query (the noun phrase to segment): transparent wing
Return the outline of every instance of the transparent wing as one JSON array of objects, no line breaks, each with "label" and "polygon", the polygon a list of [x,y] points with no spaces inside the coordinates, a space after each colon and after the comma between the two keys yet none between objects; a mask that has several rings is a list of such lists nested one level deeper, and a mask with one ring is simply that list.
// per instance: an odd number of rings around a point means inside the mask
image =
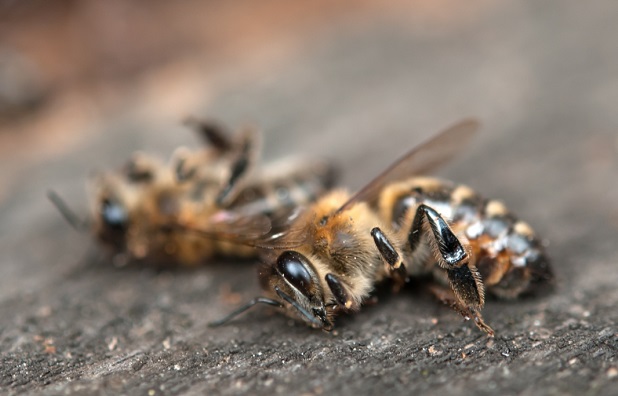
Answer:
[{"label": "transparent wing", "polygon": [[272,227],[270,232],[254,241],[253,246],[265,249],[292,249],[307,243],[310,239],[310,234],[308,230],[312,222],[307,217],[306,207],[297,207],[287,212],[278,214],[271,219],[271,223]]},{"label": "transparent wing", "polygon": [[389,183],[407,178],[416,175],[427,173],[446,163],[463,150],[479,128],[479,122],[473,119],[466,119],[441,132],[413,148],[365,186],[349,199],[337,212],[346,210],[355,203],[362,201],[370,202],[376,199],[383,187]]},{"label": "transparent wing", "polygon": [[227,241],[246,245],[250,242],[268,234],[271,229],[271,221],[266,215],[260,214],[253,214],[249,215],[228,211],[221,210],[208,218],[198,222],[194,221],[178,221],[165,227],[177,232],[199,235],[209,239]]},{"label": "transparent wing", "polygon": [[294,221],[303,210],[299,208],[284,215],[282,214],[273,218],[263,214],[258,214],[241,211],[219,211],[205,221],[199,224],[188,222],[180,222],[169,226],[175,231],[199,235],[208,239],[224,241],[265,249],[287,249],[296,247],[306,242],[307,236],[304,226],[298,227],[294,226]]},{"label": "transparent wing", "polygon": [[266,215],[260,214],[246,215],[242,213],[227,211],[219,211],[212,216],[208,221],[207,229],[214,233],[224,235],[228,235],[233,238],[245,239],[252,239],[257,238],[266,234],[271,230],[271,221]]}]

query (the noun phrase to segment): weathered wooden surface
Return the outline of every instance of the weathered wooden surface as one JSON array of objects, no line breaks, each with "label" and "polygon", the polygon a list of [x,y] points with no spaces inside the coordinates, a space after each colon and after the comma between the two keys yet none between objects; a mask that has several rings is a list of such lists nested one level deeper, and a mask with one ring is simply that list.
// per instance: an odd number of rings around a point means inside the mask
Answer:
[{"label": "weathered wooden surface", "polygon": [[[297,41],[299,47],[274,61],[258,61],[250,72],[245,65],[232,65],[187,110],[172,100],[178,113],[160,111],[163,101],[130,103],[84,130],[54,135],[30,149],[3,150],[0,205],[0,389],[3,393],[60,394],[328,394],[618,394],[618,274],[616,263],[618,224],[618,95],[615,2],[527,2],[492,4],[444,2],[416,14],[414,7],[322,27],[318,36]],[[557,290],[546,296],[510,302],[489,300],[484,313],[498,335],[493,340],[413,286],[396,296],[382,295],[379,303],[338,322],[337,332],[326,334],[258,308],[227,326],[210,330],[205,324],[232,310],[237,303],[260,293],[252,263],[223,262],[191,271],[158,271],[148,268],[117,268],[86,253],[89,239],[70,230],[44,198],[47,187],[61,191],[78,209],[87,207],[82,189],[89,169],[114,167],[136,148],[168,154],[176,144],[192,141],[176,123],[185,111],[212,115],[236,125],[250,121],[266,129],[266,157],[298,152],[335,158],[345,170],[343,182],[356,188],[421,138],[467,115],[478,116],[485,125],[473,148],[441,173],[504,202],[548,239],[558,281]]]}]

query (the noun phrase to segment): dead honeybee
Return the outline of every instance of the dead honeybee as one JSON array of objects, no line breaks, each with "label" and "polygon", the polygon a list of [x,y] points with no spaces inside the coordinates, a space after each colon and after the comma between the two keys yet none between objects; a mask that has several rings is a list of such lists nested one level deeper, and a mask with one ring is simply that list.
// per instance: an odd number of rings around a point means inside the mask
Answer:
[{"label": "dead honeybee", "polygon": [[[48,196],[67,220],[77,228],[89,231],[114,254],[114,262],[119,265],[134,261],[145,261],[156,264],[178,263],[185,265],[194,265],[215,256],[251,257],[256,254],[254,248],[245,243],[270,232],[272,218],[284,217],[299,205],[313,201],[330,187],[334,181],[334,167],[326,161],[310,161],[294,158],[276,161],[265,166],[258,166],[259,136],[253,129],[231,136],[216,123],[191,120],[190,124],[196,128],[207,144],[201,150],[178,149],[172,157],[171,164],[166,164],[151,156],[137,152],[121,171],[102,173],[94,179],[90,221],[81,221],[54,192]],[[179,224],[200,228],[203,232],[199,236],[178,229]]]},{"label": "dead honeybee", "polygon": [[445,162],[463,149],[478,128],[478,122],[467,120],[453,126],[413,149],[353,196],[344,191],[331,192],[309,206],[290,226],[288,232],[273,236],[263,247],[271,247],[259,276],[267,297],[258,297],[212,325],[221,325],[258,303],[271,305],[283,309],[290,316],[302,318],[314,327],[329,330],[337,313],[357,311],[381,280],[390,279],[400,284],[408,277],[431,274],[442,287],[436,291],[466,318],[473,318],[478,327],[492,337],[494,332],[484,321],[481,314],[486,292],[502,298],[513,298],[551,280],[553,276],[542,244],[527,224],[519,220],[498,201],[484,199],[468,187],[429,177],[415,177]]}]

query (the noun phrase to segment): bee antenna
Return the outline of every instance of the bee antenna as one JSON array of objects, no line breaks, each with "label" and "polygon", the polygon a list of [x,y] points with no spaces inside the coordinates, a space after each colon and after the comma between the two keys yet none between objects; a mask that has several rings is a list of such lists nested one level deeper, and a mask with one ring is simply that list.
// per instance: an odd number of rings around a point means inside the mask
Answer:
[{"label": "bee antenna", "polygon": [[87,230],[88,224],[77,216],[74,211],[72,211],[64,200],[53,190],[49,190],[47,193],[48,198],[57,209],[68,224],[72,226],[76,230],[80,232]]},{"label": "bee antenna", "polygon": [[321,328],[325,327],[321,322],[312,315],[288,295],[282,291],[277,287],[275,288],[276,293],[283,299],[291,305],[305,318],[313,324]]},{"label": "bee antenna", "polygon": [[246,311],[257,304],[265,304],[281,308],[284,306],[281,303],[275,300],[263,297],[256,297],[248,302],[243,306],[234,311],[223,318],[209,323],[208,326],[211,327],[217,327],[222,325],[228,322]]}]

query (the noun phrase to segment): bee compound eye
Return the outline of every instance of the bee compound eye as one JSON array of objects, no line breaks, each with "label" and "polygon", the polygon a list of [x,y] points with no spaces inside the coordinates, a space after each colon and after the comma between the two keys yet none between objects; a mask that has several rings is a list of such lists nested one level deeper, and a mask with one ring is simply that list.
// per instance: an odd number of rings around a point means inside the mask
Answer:
[{"label": "bee compound eye", "polygon": [[128,215],[126,211],[120,203],[107,199],[105,199],[102,204],[101,211],[101,217],[103,221],[106,225],[112,229],[117,230],[123,230],[126,228],[128,221]]},{"label": "bee compound eye", "polygon": [[305,296],[309,298],[311,295],[311,291],[313,288],[313,279],[309,269],[310,264],[308,259],[300,253],[292,251],[285,251],[277,258],[277,269],[284,279]]}]

